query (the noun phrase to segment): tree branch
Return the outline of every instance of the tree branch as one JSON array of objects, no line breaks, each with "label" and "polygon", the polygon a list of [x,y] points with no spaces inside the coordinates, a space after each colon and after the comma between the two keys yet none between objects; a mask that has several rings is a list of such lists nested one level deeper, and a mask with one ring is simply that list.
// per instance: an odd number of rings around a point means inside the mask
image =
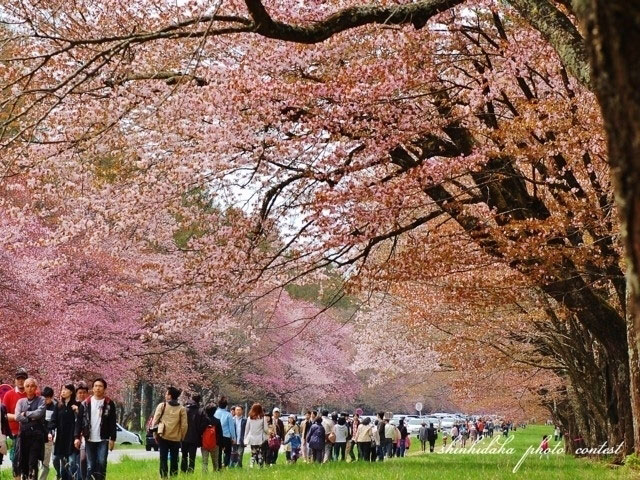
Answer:
[{"label": "tree branch", "polygon": [[424,27],[428,20],[435,15],[462,3],[465,0],[424,0],[403,5],[387,6],[379,6],[365,5],[343,9],[318,22],[307,25],[294,25],[283,23],[273,19],[263,5],[261,0],[245,0],[247,8],[255,24],[255,32],[265,37],[287,41],[309,44],[319,43],[340,32],[369,24],[400,25],[411,23],[417,30]]}]

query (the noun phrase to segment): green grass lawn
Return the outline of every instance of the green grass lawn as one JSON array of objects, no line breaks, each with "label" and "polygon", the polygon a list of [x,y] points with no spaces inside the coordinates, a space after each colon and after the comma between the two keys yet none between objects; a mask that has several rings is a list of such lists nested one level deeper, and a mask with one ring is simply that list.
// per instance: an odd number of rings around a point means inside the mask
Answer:
[{"label": "green grass lawn", "polygon": [[[511,472],[529,446],[538,448],[543,434],[552,434],[552,427],[532,426],[513,433],[513,438],[505,448],[514,448],[513,454],[495,455],[483,454],[419,453],[419,441],[413,442],[408,457],[373,463],[360,462],[352,463],[334,462],[323,465],[310,465],[306,464],[286,465],[284,455],[280,455],[278,465],[270,468],[256,469],[232,469],[222,472],[209,472],[207,478],[233,479],[248,478],[281,480],[285,478],[304,480],[359,478],[368,480],[407,479],[429,478],[458,480],[469,479],[513,479],[517,478],[546,480],[551,479],[595,479],[599,480],[640,478],[638,474],[625,467],[610,467],[604,458],[600,461],[576,458],[562,454],[543,456],[532,454],[526,458],[517,473]],[[109,465],[108,479],[146,480],[158,478],[158,460],[148,461],[125,460],[121,463]],[[198,480],[206,477],[200,473],[201,465],[198,460],[195,473],[191,475],[180,475],[180,478]],[[437,448],[442,445],[439,438]],[[245,455],[245,466],[249,463]]]}]

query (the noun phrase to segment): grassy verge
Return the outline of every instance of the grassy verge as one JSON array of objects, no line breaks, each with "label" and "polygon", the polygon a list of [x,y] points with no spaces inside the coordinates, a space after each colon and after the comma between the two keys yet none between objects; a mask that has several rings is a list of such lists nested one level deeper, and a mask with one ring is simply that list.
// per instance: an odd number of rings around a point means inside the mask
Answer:
[{"label": "grassy verge", "polygon": [[[386,460],[382,463],[357,462],[353,463],[334,462],[324,465],[311,465],[305,464],[285,465],[284,456],[280,454],[278,465],[270,468],[257,469],[232,469],[207,475],[202,475],[200,459],[196,465],[196,473],[190,475],[180,474],[180,478],[195,480],[213,477],[226,480],[243,478],[270,479],[294,478],[298,480],[328,480],[357,479],[376,480],[434,478],[447,480],[482,479],[510,479],[523,478],[528,480],[569,479],[603,480],[640,478],[628,468],[613,468],[603,461],[576,458],[562,454],[546,455],[532,454],[526,457],[517,472],[513,474],[513,469],[529,447],[537,448],[543,435],[552,433],[551,427],[533,426],[516,432],[502,451],[512,448],[514,452],[501,454],[440,453],[426,454],[419,452],[419,442],[414,442],[406,458]],[[158,460],[136,461],[125,459],[122,463],[109,465],[109,479],[146,480],[158,478]],[[440,439],[437,448],[441,447]],[[552,448],[556,445],[551,441]]]}]

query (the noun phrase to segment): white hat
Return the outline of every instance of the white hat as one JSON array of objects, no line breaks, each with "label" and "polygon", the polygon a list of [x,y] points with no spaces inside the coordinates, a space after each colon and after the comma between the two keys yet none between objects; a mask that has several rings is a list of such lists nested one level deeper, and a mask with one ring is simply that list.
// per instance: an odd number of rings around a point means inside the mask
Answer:
[{"label": "white hat", "polygon": [[280,412],[280,409],[277,407],[276,406],[273,410],[273,413],[278,412]]}]

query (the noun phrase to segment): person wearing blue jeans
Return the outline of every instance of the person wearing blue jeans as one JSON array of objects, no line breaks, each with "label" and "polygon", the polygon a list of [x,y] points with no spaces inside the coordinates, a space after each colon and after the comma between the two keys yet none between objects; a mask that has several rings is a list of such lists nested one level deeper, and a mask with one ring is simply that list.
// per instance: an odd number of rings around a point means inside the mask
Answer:
[{"label": "person wearing blue jeans", "polygon": [[81,479],[79,472],[79,453],[73,453],[67,457],[63,456],[54,456],[53,460],[53,464],[58,476],[62,480],[72,480]]},{"label": "person wearing blue jeans", "polygon": [[112,400],[105,395],[107,385],[105,379],[99,378],[93,382],[93,395],[82,402],[78,407],[74,445],[76,449],[80,449],[82,436],[85,440],[85,448],[87,460],[87,479],[96,480],[104,480],[106,476],[107,458],[109,450],[113,450],[116,437],[116,407]]},{"label": "person wearing blue jeans", "polygon": [[87,468],[87,478],[93,480],[104,480],[106,477],[107,458],[109,449],[109,440],[103,440],[101,441],[87,441],[86,444]]}]

